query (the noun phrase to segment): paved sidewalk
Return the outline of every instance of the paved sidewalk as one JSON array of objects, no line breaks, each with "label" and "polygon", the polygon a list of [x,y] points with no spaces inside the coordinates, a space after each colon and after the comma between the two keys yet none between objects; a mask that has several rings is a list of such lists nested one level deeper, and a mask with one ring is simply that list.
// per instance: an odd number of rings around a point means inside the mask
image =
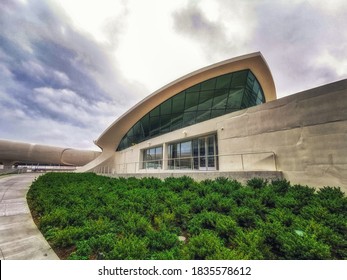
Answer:
[{"label": "paved sidewalk", "polygon": [[59,259],[55,253],[51,248],[38,229],[33,221],[27,204],[26,197],[27,192],[32,182],[39,174],[35,174],[25,173],[27,174],[13,175],[0,177],[0,260],[45,260],[55,260]]}]

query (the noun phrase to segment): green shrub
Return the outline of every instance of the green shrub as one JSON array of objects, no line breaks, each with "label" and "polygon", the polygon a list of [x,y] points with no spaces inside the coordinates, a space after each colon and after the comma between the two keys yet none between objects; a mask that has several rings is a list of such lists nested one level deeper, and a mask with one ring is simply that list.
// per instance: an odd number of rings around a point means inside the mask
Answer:
[{"label": "green shrub", "polygon": [[148,242],[147,238],[140,238],[135,235],[128,235],[130,236],[117,239],[111,252],[105,255],[105,259],[120,260],[133,260],[146,259],[149,257],[149,253]]},{"label": "green shrub", "polygon": [[203,212],[196,215],[192,218],[188,224],[188,229],[189,233],[193,235],[197,235],[207,230],[215,231],[220,237],[226,239],[235,235],[238,229],[235,221],[229,216],[224,215],[216,212]]},{"label": "green shrub", "polygon": [[238,206],[242,206],[246,204],[248,203],[246,202],[255,197],[257,197],[255,191],[249,187],[243,187],[233,192],[232,197],[237,205]]},{"label": "green shrub", "polygon": [[150,259],[155,260],[189,260],[190,258],[189,254],[187,254],[183,249],[182,251],[182,246],[176,246],[171,249],[152,253]]},{"label": "green shrub", "polygon": [[63,228],[68,226],[69,224],[69,212],[66,208],[62,208],[60,207],[53,210],[42,217],[40,221],[40,228],[43,232],[47,228],[55,227],[58,228]]},{"label": "green shrub", "polygon": [[253,178],[247,181],[247,186],[248,186],[254,189],[260,189],[266,187],[268,183],[268,180],[261,178]]},{"label": "green shrub", "polygon": [[270,186],[276,194],[281,195],[285,195],[291,187],[290,182],[284,179],[278,179],[276,180],[272,180]]},{"label": "green shrub", "polygon": [[148,245],[150,250],[153,251],[161,251],[168,250],[178,245],[179,243],[178,236],[165,230],[161,231],[150,231],[147,235],[146,237],[148,238],[149,245]]},{"label": "green shrub", "polygon": [[83,228],[69,227],[65,227],[67,228],[61,229],[54,228],[48,229],[45,233],[45,235],[50,244],[54,247],[59,247],[64,248],[69,247],[75,245],[77,241],[83,238]]},{"label": "green shrub", "polygon": [[[291,186],[287,180],[277,180],[270,182],[257,178],[248,181],[247,187],[227,178],[197,182],[188,177],[160,179],[150,178],[139,179],[133,178],[110,178],[89,173],[48,173],[38,178],[32,185],[27,195],[28,204],[43,234],[57,252],[71,252],[70,259],[347,259],[347,199],[339,188],[326,187],[316,191],[310,187],[297,185]],[[184,243],[178,240],[179,234],[188,238]]]},{"label": "green shrub", "polygon": [[187,253],[188,251],[191,259],[199,260],[212,259],[212,255],[213,256],[219,253],[224,249],[224,245],[221,239],[214,233],[210,231],[202,231],[201,233],[191,238],[188,243],[187,248]]},{"label": "green shrub", "polygon": [[316,199],[320,202],[318,203],[327,209],[332,213],[339,213],[345,215],[347,215],[347,199],[345,196],[344,198],[344,193],[339,188],[333,187],[335,188],[329,187],[323,187],[317,191]]},{"label": "green shrub", "polygon": [[83,260],[87,260],[92,256],[93,250],[89,243],[91,243],[87,240],[83,240],[76,243],[76,251],[72,253],[69,257],[69,259],[73,260],[77,260],[81,259]]},{"label": "green shrub", "polygon": [[243,228],[247,228],[247,229],[256,227],[257,222],[259,218],[259,216],[255,213],[254,209],[253,209],[246,207],[242,206],[244,207],[239,207],[235,210],[234,214],[238,225]]},{"label": "green shrub", "polygon": [[230,197],[234,191],[235,191],[241,188],[242,186],[243,185],[239,182],[235,180],[231,180],[227,178],[221,177],[217,178],[216,178],[213,185],[213,191],[217,192],[221,194],[225,197]]},{"label": "green shrub", "polygon": [[272,255],[269,246],[265,242],[265,237],[262,230],[254,230],[252,231],[241,231],[233,238],[229,240],[231,247],[233,251],[237,252],[239,259],[256,260],[270,259],[274,257]]},{"label": "green shrub", "polygon": [[311,203],[314,198],[315,192],[316,191],[312,188],[305,186],[297,185],[293,185],[288,191],[285,196],[279,197],[278,202],[278,206],[281,207],[288,208],[295,214],[299,214],[301,209],[305,206]]},{"label": "green shrub", "polygon": [[280,259],[295,259],[299,260],[318,259],[330,259],[332,258],[329,246],[320,241],[316,239],[315,235],[307,233],[301,230],[288,229],[276,222],[268,225],[264,228],[265,244],[269,246],[270,250],[273,255],[273,258]]},{"label": "green shrub", "polygon": [[123,229],[123,234],[132,233],[139,236],[145,236],[152,228],[152,227],[148,219],[140,214],[138,213],[130,212],[126,212],[128,213],[122,213],[121,216],[121,222]]}]

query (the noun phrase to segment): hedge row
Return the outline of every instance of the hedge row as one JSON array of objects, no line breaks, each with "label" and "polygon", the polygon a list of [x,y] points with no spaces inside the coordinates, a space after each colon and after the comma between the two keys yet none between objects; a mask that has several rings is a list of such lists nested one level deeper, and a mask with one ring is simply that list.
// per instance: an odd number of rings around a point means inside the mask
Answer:
[{"label": "hedge row", "polygon": [[[288,181],[284,180],[270,182],[255,178],[242,185],[238,182],[224,178],[196,182],[188,177],[160,179],[152,178],[137,179],[111,178],[100,176],[90,173],[79,174],[69,173],[49,173],[38,178],[32,185],[27,196],[28,202],[39,228],[56,252],[70,252],[65,257],[71,259],[347,259],[347,199],[338,187],[327,187],[317,190],[306,186],[296,185],[292,186]],[[186,241],[180,241],[178,236],[184,236]]]}]

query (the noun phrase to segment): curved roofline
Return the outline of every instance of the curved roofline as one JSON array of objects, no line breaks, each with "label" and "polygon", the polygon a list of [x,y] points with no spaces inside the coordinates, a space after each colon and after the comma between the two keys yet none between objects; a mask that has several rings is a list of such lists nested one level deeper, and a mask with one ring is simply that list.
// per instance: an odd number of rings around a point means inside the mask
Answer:
[{"label": "curved roofline", "polygon": [[29,143],[0,139],[0,162],[6,162],[15,163],[19,162],[23,163],[38,164],[52,164],[75,165],[81,166],[86,164],[92,161],[96,158],[101,154],[99,151],[85,150],[76,149],[70,148],[66,148],[54,146]]},{"label": "curved roofline", "polygon": [[166,100],[185,89],[204,81],[228,73],[243,70],[250,69],[256,77],[262,88],[265,96],[266,102],[271,101],[276,99],[276,90],[272,75],[268,66],[265,60],[260,52],[256,52],[249,54],[240,56],[217,63],[200,69],[190,73],[170,83],[154,92],[138,103],[121,116],[106,129],[95,142],[102,150],[114,150],[124,136],[133,125],[147,113]]}]

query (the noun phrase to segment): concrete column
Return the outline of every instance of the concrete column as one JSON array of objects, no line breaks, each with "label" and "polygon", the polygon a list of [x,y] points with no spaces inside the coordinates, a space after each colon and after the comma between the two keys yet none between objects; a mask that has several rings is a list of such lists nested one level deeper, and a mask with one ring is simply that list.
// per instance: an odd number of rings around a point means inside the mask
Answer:
[{"label": "concrete column", "polygon": [[163,143],[163,165],[162,163],[163,167],[162,166],[163,170],[167,170],[168,168],[168,159],[167,144],[165,143]]}]

